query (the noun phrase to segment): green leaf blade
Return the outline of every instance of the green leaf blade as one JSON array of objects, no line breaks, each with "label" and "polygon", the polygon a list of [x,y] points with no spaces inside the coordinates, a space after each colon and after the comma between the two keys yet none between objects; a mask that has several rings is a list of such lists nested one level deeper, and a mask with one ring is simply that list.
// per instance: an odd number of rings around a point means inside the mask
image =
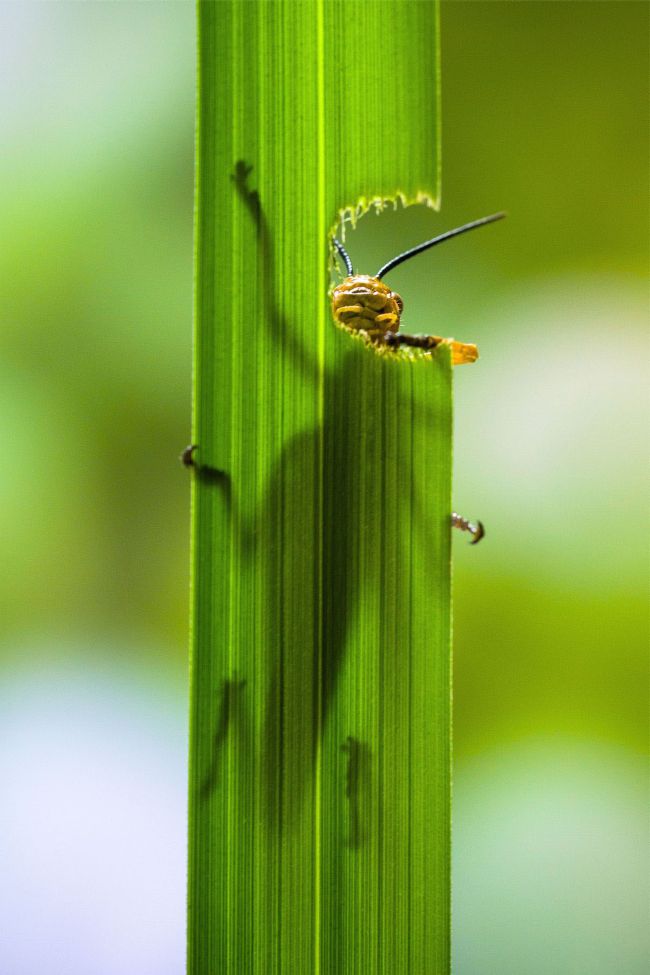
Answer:
[{"label": "green leaf blade", "polygon": [[409,363],[376,354],[334,326],[327,303],[327,234],[341,211],[393,195],[437,197],[436,6],[416,3],[239,3],[199,4],[200,57],[195,438],[198,446],[193,507],[193,618],[188,971],[202,973],[445,973],[449,957],[449,528],[451,461],[451,375],[448,351]]}]

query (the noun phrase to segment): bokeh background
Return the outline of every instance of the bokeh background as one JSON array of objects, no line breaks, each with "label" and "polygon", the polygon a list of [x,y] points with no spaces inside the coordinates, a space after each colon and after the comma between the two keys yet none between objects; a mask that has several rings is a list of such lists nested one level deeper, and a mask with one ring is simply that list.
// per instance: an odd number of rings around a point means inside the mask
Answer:
[{"label": "bokeh background", "polygon": [[[455,539],[454,974],[464,975],[643,975],[648,969],[646,799],[648,616],[647,390],[648,270],[648,5],[640,2],[447,2],[443,3],[443,190],[441,214],[422,208],[367,216],[347,241],[356,265],[370,271],[405,247],[472,218],[505,207],[509,220],[448,244],[396,270],[390,282],[406,299],[406,326],[479,342],[481,361],[456,371],[455,496],[458,510],[486,521],[488,537],[477,549]],[[1,114],[0,363],[0,516],[3,574],[0,600],[0,971],[5,975],[178,975],[184,968],[187,599],[189,484],[176,456],[189,437],[191,351],[195,11],[192,3],[30,3],[0,5]]]}]

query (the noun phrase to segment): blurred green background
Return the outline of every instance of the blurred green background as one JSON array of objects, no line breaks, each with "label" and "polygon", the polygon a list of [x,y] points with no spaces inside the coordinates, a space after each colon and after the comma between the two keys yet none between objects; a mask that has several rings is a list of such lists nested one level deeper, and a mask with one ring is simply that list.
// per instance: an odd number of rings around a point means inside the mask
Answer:
[{"label": "blurred green background", "polygon": [[[456,371],[456,509],[485,520],[488,537],[477,549],[455,539],[454,975],[640,975],[648,970],[646,787],[648,623],[647,387],[648,147],[648,5],[622,2],[447,2],[443,3],[443,194],[440,214],[422,208],[367,216],[347,239],[356,267],[371,272],[403,248],[473,218],[505,207],[509,220],[445,245],[395,270],[390,283],[406,299],[405,326],[479,343],[481,361]],[[0,969],[4,973],[178,974],[184,967],[188,477],[176,461],[190,429],[194,79],[194,8],[192,3],[2,4],[2,86],[0,421],[5,460],[0,477],[2,560],[0,671],[1,879]]]}]

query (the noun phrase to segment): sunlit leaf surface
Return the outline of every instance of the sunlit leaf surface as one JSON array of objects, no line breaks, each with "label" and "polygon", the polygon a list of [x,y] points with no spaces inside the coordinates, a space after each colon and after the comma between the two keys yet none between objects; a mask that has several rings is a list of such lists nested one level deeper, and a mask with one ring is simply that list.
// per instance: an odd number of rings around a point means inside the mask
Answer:
[{"label": "sunlit leaf surface", "polygon": [[449,545],[451,438],[451,374],[448,351],[409,362],[378,355],[334,326],[328,308],[328,236],[343,210],[401,194],[408,201],[437,197],[437,9],[433,3],[228,3],[199,4],[199,101],[194,519],[189,899],[189,969],[192,975],[222,973],[444,975],[449,966],[450,612]]}]

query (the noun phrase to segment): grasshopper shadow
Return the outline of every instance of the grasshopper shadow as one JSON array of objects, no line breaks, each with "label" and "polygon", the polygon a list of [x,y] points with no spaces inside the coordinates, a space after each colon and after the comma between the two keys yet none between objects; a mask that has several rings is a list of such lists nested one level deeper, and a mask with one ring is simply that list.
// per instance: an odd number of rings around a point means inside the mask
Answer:
[{"label": "grasshopper shadow", "polygon": [[[322,427],[297,433],[282,449],[254,518],[238,518],[240,553],[245,560],[264,558],[264,603],[268,622],[260,650],[267,669],[261,752],[265,814],[270,825],[281,832],[293,829],[313,782],[316,751],[329,716],[343,662],[349,629],[362,595],[355,563],[354,541],[359,531],[359,511],[354,501],[364,483],[364,509],[370,516],[368,530],[378,531],[385,484],[363,482],[359,438],[376,439],[376,449],[381,451],[383,417],[367,422],[372,405],[358,373],[359,356],[346,355],[338,369],[327,374]],[[265,324],[281,361],[288,360],[304,377],[316,383],[319,377],[315,351],[303,347],[290,320],[280,312],[274,291],[275,265],[271,234],[259,194],[247,185],[252,168],[241,159],[230,179],[255,225]],[[348,759],[349,845],[356,849],[365,837],[361,798],[368,792],[370,748],[349,735],[347,743]],[[364,572],[363,591],[376,591],[384,584],[378,564],[369,564]],[[219,475],[211,479],[226,494],[231,510],[235,504],[227,477]],[[320,491],[321,508],[313,505],[314,483]],[[399,416],[400,400],[394,398],[391,407]]]}]

